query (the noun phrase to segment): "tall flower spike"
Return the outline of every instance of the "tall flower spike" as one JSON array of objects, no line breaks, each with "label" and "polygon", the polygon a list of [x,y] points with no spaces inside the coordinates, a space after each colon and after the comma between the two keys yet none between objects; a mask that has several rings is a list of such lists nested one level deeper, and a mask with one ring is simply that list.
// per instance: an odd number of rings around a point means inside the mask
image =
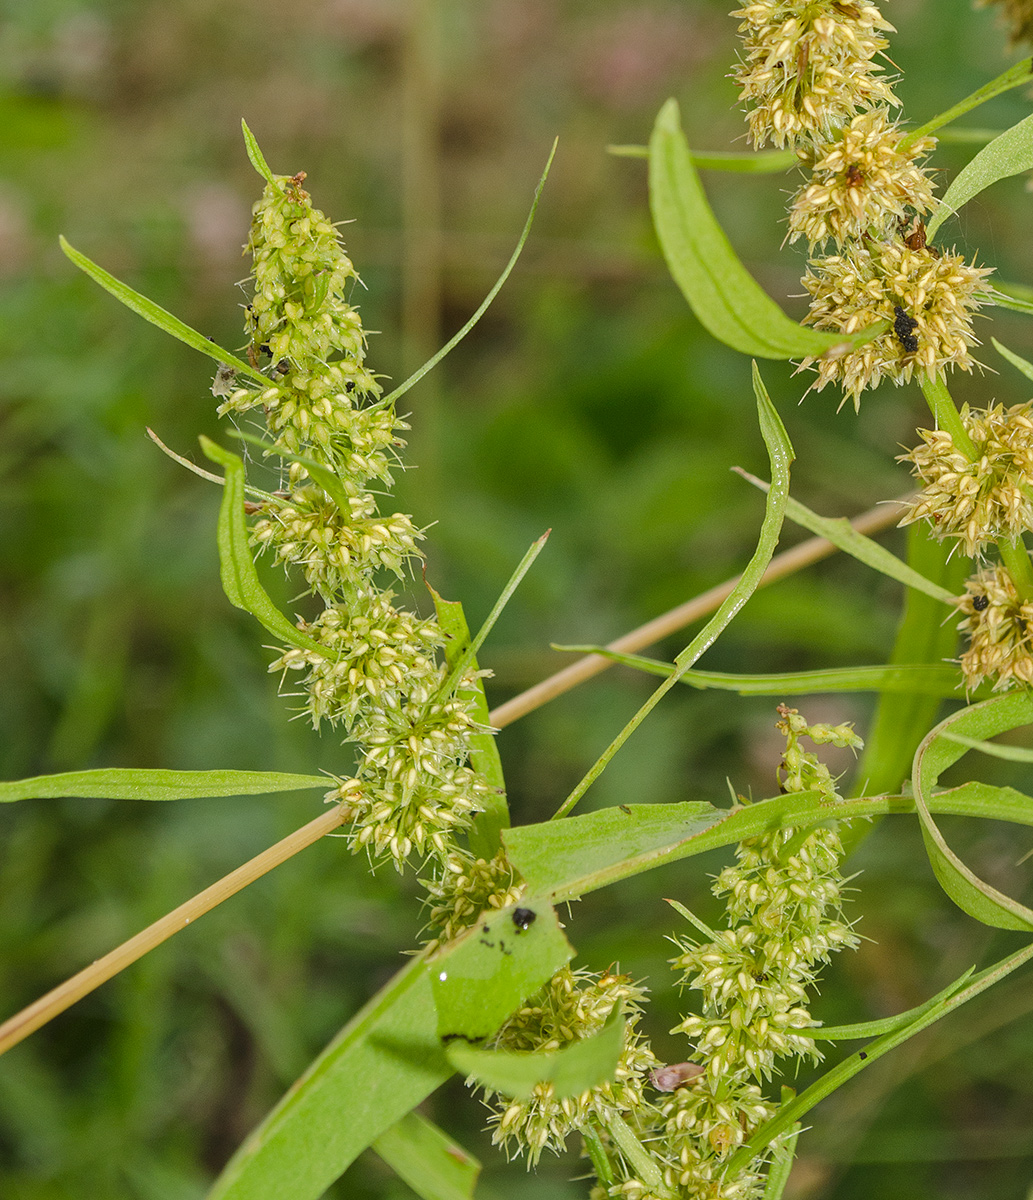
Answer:
[{"label": "tall flower spike", "polygon": [[749,111],[750,140],[757,148],[770,141],[778,146],[793,145],[803,135],[828,136],[852,117],[856,109],[881,104],[895,106],[899,103],[873,58],[889,44],[882,34],[893,29],[874,4],[847,0],[757,0],[731,14],[742,19],[739,29],[744,41],[744,58],[734,75]]},{"label": "tall flower spike", "polygon": [[812,249],[832,239],[838,246],[869,233],[880,241],[889,236],[893,225],[912,211],[923,215],[933,207],[932,183],[918,162],[934,149],[937,141],[931,137],[918,138],[904,150],[899,149],[904,133],[891,121],[885,107],[860,113],[829,138],[819,137],[798,152],[802,162],[812,171],[812,180],[801,187],[791,203],[789,213],[790,243],[804,236]]},{"label": "tall flower spike", "polygon": [[957,537],[967,556],[977,556],[986,544],[1001,538],[1013,540],[1033,526],[1033,401],[1006,409],[998,404],[986,409],[970,410],[966,405],[961,412],[961,422],[976,448],[975,460],[958,451],[946,430],[918,430],[923,443],[898,459],[913,463],[914,473],[926,485],[910,503],[901,525],[926,518],[936,538]]},{"label": "tall flower spike", "polygon": [[1007,570],[1002,565],[982,570],[966,582],[966,594],[956,602],[964,617],[957,627],[969,636],[969,644],[960,661],[967,689],[972,690],[985,680],[993,680],[993,691],[1005,691],[1017,686],[1033,685],[1033,603],[1022,600]]},{"label": "tall flower spike", "polygon": [[[665,1173],[667,1184],[681,1196],[757,1200],[764,1188],[757,1162],[735,1179],[725,1178],[724,1162],[774,1111],[759,1087],[776,1072],[779,1058],[821,1058],[809,1030],[817,1024],[808,1011],[808,992],[821,966],[838,950],[856,945],[858,939],[841,915],[841,842],[834,828],[820,828],[808,834],[785,828],[743,841],[736,850],[736,863],[721,872],[711,890],[725,901],[729,928],[718,931],[712,941],[678,940],[680,954],[671,962],[681,973],[682,985],[701,992],[700,1012],[686,1016],[673,1032],[686,1034],[693,1043],[692,1059],[705,1070],[663,1102],[664,1139],[671,1162]],[[850,726],[808,725],[796,710],[780,705],[778,727],[788,739],[780,770],[783,791],[818,790],[831,806],[838,801],[832,775],[813,753],[803,750],[800,739],[855,748],[862,744]]]},{"label": "tall flower spike", "polygon": [[359,279],[332,223],[312,205],[301,174],[269,182],[254,209],[248,248],[253,256],[254,296],[246,308],[250,360],[271,375],[268,387],[228,389],[225,379],[216,380],[220,396],[230,392],[220,410],[241,413],[261,408],[278,457],[287,462],[285,488],[255,507],[252,542],[287,567],[296,566],[326,606],[314,619],[297,623],[320,649],[285,648],[269,669],[300,680],[305,710],[314,724],[342,725],[356,748],[355,776],[340,780],[327,801],[345,800],[352,812],[352,847],[401,866],[412,855],[446,861],[490,790],[486,782],[468,763],[471,733],[482,731],[467,700],[442,690],[449,673],[440,659],[445,639],[437,624],[400,609],[379,581],[384,574],[402,576],[423,558],[417,544],[420,535],[408,514],[380,515],[377,496],[390,486],[406,426],[380,396],[380,388],[365,364],[365,337],[359,315],[347,294]]},{"label": "tall flower spike", "polygon": [[819,391],[830,383],[837,383],[859,408],[861,391],[876,386],[885,378],[902,385],[920,371],[935,377],[951,366],[970,371],[975,363],[969,351],[978,343],[972,328],[972,315],[990,297],[985,278],[993,270],[966,264],[962,257],[950,251],[940,254],[929,247],[911,248],[901,239],[880,244],[850,243],[837,255],[812,260],[802,282],[812,298],[806,321],[818,329],[852,333],[882,320],[888,324],[886,332],[845,355],[803,359],[802,367],[816,366],[818,379],[811,387]]}]

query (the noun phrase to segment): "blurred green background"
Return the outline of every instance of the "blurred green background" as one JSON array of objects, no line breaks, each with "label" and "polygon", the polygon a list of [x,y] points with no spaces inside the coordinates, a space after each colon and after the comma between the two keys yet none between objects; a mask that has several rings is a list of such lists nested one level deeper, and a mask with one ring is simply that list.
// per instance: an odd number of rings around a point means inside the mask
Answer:
[{"label": "blurred green background", "polygon": [[[239,138],[245,115],[275,171],[306,170],[314,202],[338,220],[367,289],[360,301],[375,369],[397,381],[465,321],[510,255],[553,136],[561,143],[530,243],[512,280],[472,336],[405,400],[413,428],[401,499],[428,532],[428,578],[478,623],[529,543],[549,526],[553,536],[482,654],[495,704],[565,664],[549,642],[604,642],[736,572],[750,554],[763,500],[727,468],[765,469],[746,360],[710,340],[669,281],[649,227],[643,163],[606,155],[607,143],[644,141],[660,102],[678,95],[688,136],[699,148],[745,148],[729,70],[736,44],[725,0],[223,0],[6,0],[0,9],[0,765],[4,779],[91,765],[346,770],[347,750],[289,717],[258,627],[222,597],[213,538],[218,492],[163,457],[143,434],[149,424],[177,451],[197,457],[197,434],[219,437],[209,363],[136,319],[76,272],[57,250],[57,233],[224,345],[240,345],[244,237],[258,185]],[[329,838],[231,901],[0,1059],[0,1196],[7,1200],[193,1200],[310,1057],[402,963],[422,924],[414,879],[377,874]],[[0,1015],[4,1017],[319,811],[318,799],[292,796],[154,806],[78,801],[25,802],[0,813]],[[1033,1184],[1033,989],[1021,977],[880,1063],[817,1111],[787,1195],[798,1197],[1027,1197]],[[1013,943],[962,918],[936,888],[912,824],[882,826],[858,854],[862,950],[831,970],[816,1012],[831,1022],[900,1011]],[[778,754],[773,701],[685,691],[667,699],[589,794],[584,805],[727,798],[727,789],[770,795]],[[898,616],[899,588],[834,559],[755,597],[701,666],[759,672],[886,661]],[[908,488],[895,455],[925,419],[918,391],[886,388],[836,415],[832,391],[797,404],[807,384],[778,363],[763,371],[796,446],[795,494],[822,513],[851,515]],[[655,1001],[647,1022],[661,1056],[682,1059],[664,931],[678,926],[661,897],[674,894],[712,920],[707,877],[722,857],[679,864],[593,896],[572,909],[568,927],[582,965],[620,967],[648,980]],[[614,670],[500,734],[515,821],[543,820],[648,693],[650,680]],[[992,14],[953,0],[898,0],[887,8],[906,112],[921,121],[998,73],[1010,60]],[[769,291],[800,316],[801,252],[779,254],[787,179],[707,176],[707,188],[739,251]],[[508,1166],[485,1144],[482,1109],[454,1080],[426,1108],[485,1160],[484,1197],[562,1200],[586,1194],[577,1157]],[[1016,281],[1033,281],[1029,193],[1018,178],[971,205],[944,232]],[[1018,895],[1030,879],[1022,832],[947,827],[976,870]],[[330,1194],[400,1200],[411,1192],[370,1154]],[[956,394],[974,402],[1027,400],[1026,385],[987,350],[1004,373],[961,380]],[[824,696],[798,704],[812,720],[869,720],[870,702]],[[1001,128],[1029,112],[1029,98],[1012,92],[969,122]],[[1003,314],[993,332],[1015,351],[1033,354],[1029,319]],[[972,152],[945,146],[937,161],[949,174]],[[291,589],[268,574],[268,587],[287,605]]]}]

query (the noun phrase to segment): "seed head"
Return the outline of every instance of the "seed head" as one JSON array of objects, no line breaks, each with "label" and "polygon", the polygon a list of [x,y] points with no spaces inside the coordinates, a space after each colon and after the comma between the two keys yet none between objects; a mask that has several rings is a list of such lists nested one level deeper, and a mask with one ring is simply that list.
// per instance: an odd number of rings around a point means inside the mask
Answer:
[{"label": "seed head", "polygon": [[1013,540],[1033,524],[1033,402],[1006,408],[1000,405],[974,410],[962,408],[961,419],[976,448],[975,460],[958,451],[946,430],[918,430],[923,443],[899,459],[913,463],[914,473],[926,485],[910,503],[901,526],[926,517],[937,538],[957,537],[967,556],[977,556],[986,543],[1002,538]]},{"label": "seed head", "polygon": [[[860,393],[887,378],[899,385],[909,381],[920,370],[934,378],[949,366],[971,371],[974,362],[969,350],[978,343],[972,329],[972,314],[990,297],[985,278],[992,270],[966,264],[963,258],[953,252],[938,254],[931,248],[912,249],[900,240],[871,245],[862,242],[847,244],[839,254],[811,260],[802,284],[813,297],[806,321],[821,329],[851,334],[882,320],[888,324],[887,331],[846,354],[804,359],[802,366],[816,366],[818,377],[812,388],[819,391],[830,383],[838,383],[859,408]],[[897,309],[906,317],[906,327]]]},{"label": "seed head", "polygon": [[838,246],[869,233],[879,239],[888,238],[894,224],[905,217],[909,210],[921,214],[933,208],[932,183],[917,161],[935,149],[935,138],[921,137],[902,151],[899,147],[904,133],[891,121],[885,106],[859,113],[829,138],[819,137],[799,151],[802,162],[812,170],[812,180],[801,187],[791,204],[789,215],[790,242],[806,237],[812,249],[832,239]]},{"label": "seed head", "polygon": [[873,58],[889,44],[881,34],[893,29],[874,4],[827,0],[758,0],[735,11],[744,43],[744,57],[734,75],[749,113],[750,139],[757,148],[770,141],[779,146],[794,144],[803,135],[829,136],[852,117],[855,110],[881,104],[895,106],[899,103]]},{"label": "seed head", "polygon": [[958,610],[965,615],[958,628],[969,635],[969,644],[960,661],[967,689],[974,689],[984,680],[994,680],[993,691],[1005,691],[1017,686],[1029,686],[1033,681],[1033,603],[1022,601],[1008,571],[1002,565],[983,569],[966,582],[966,594],[957,601]]}]

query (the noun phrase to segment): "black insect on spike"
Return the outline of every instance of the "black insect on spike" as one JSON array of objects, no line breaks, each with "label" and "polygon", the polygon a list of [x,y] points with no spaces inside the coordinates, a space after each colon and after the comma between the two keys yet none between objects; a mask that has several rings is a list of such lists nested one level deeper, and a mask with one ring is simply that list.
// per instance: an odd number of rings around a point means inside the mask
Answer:
[{"label": "black insect on spike", "polygon": [[537,915],[533,910],[527,908],[519,907],[512,912],[512,921],[518,930],[525,931],[535,922]]},{"label": "black insect on spike", "polygon": [[972,604],[973,609],[978,612],[985,611],[989,605],[989,600],[987,596],[981,594],[973,597]]},{"label": "black insect on spike", "polygon": [[913,332],[918,327],[918,321],[905,312],[901,305],[895,305],[894,310],[894,331],[906,353],[915,353],[918,349],[918,341]]}]

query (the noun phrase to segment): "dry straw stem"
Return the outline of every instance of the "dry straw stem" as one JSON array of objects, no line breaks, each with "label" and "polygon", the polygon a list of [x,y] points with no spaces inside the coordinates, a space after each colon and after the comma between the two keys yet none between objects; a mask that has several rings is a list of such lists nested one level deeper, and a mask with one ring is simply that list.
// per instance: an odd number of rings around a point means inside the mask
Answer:
[{"label": "dry straw stem", "polygon": [[[634,653],[651,645],[715,611],[733,590],[740,577],[735,576],[608,644],[606,650],[622,653]],[[494,709],[488,716],[493,728],[502,728],[590,678],[615,665],[612,659],[591,653]],[[836,546],[825,538],[813,537],[773,557],[758,586],[764,586],[825,558],[836,551]],[[893,504],[880,504],[855,518],[850,524],[859,533],[870,535],[899,523],[899,508]]]},{"label": "dry straw stem", "polygon": [[164,916],[0,1025],[0,1053],[3,1053],[164,941],[298,852],[344,824],[350,815],[346,807],[338,805],[294,832]]},{"label": "dry straw stem", "polygon": [[[290,857],[346,823],[350,814],[347,808],[340,806],[323,814],[224,877],[48,993],[0,1025],[0,1055],[157,946]],[[658,617],[609,644],[607,649],[630,654],[645,648],[716,610],[737,584],[738,575]],[[615,664],[601,655],[588,655],[493,710],[488,716],[492,726],[500,729]],[[773,558],[761,581],[761,587],[831,555],[837,549],[829,540],[815,536]],[[856,517],[850,524],[859,532],[869,535],[895,524],[900,516],[894,505],[880,505]]]}]

